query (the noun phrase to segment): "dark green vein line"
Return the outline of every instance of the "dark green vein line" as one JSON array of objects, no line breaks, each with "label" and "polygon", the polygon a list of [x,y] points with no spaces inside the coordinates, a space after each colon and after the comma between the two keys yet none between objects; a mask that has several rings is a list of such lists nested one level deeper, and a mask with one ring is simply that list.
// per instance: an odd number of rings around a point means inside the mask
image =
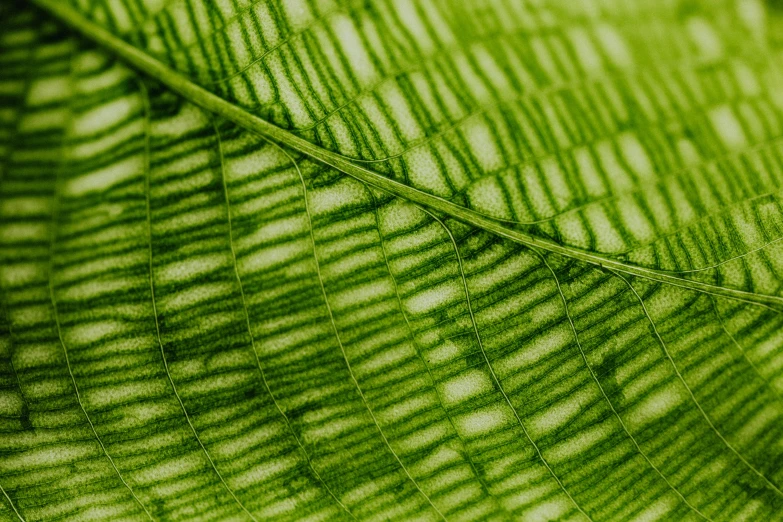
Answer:
[{"label": "dark green vein line", "polygon": [[749,365],[772,393],[776,397],[778,401],[783,402],[783,398],[777,388],[764,377],[759,369],[748,357],[745,351],[736,339],[734,335],[729,331],[713,297],[709,295],[712,305],[713,311],[719,322],[724,332],[729,338],[741,356]]},{"label": "dark green vein line", "polygon": [[451,427],[458,439],[473,473],[486,495],[492,498],[497,507],[501,507],[496,498],[497,497],[490,492],[485,480],[479,472],[468,450],[467,445],[455,427],[453,420],[446,409],[441,394],[438,390],[436,381],[433,375],[429,364],[422,355],[420,347],[412,327],[409,320],[408,315],[404,310],[396,277],[394,275],[391,268],[386,250],[385,243],[381,230],[377,199],[370,189],[366,190],[372,198],[376,225],[378,230],[379,241],[386,268],[392,281],[399,310],[404,320],[411,341],[415,347],[418,358],[422,363],[433,385],[433,389]]},{"label": "dark green vein line", "polygon": [[[52,197],[52,215],[47,273],[47,283],[49,296],[58,339],[61,346],[71,383],[73,387],[77,402],[93,434],[103,453],[110,463],[113,469],[123,484],[128,490],[137,504],[141,507],[148,519],[154,520],[151,514],[137,496],[130,485],[125,480],[105,446],[84,406],[76,380],[73,373],[67,348],[63,338],[54,288],[53,276],[54,264],[54,256],[57,234],[57,226],[59,219],[59,203],[62,186],[62,176],[63,164],[61,163],[55,174],[54,193]],[[67,130],[63,130],[62,147],[65,150],[66,136]],[[72,69],[69,78],[69,84],[73,84]],[[61,157],[66,157],[65,153]]]},{"label": "dark green vein line", "polygon": [[[622,71],[597,78],[578,78],[573,80],[561,81],[541,89],[500,99],[492,103],[478,106],[474,111],[432,134],[425,137],[414,140],[406,150],[376,159],[365,159],[344,156],[349,160],[366,165],[381,163],[400,158],[409,152],[426,146],[456,130],[463,124],[495,111],[502,111],[506,107],[527,102],[533,102],[544,99],[548,96],[573,89],[586,83],[590,84],[607,79],[623,79],[639,74],[632,71]],[[312,129],[349,105],[357,103],[355,98],[334,109],[327,117],[310,126],[296,129],[296,132],[301,133]],[[683,69],[705,65],[684,60],[684,64],[676,63],[671,69]],[[377,88],[377,85],[373,85],[357,94],[357,98]],[[703,109],[699,106],[691,110],[695,112]],[[582,143],[586,138],[570,141]],[[378,85],[384,83],[379,81]]]},{"label": "dark green vein line", "polygon": [[[25,395],[19,375],[14,363],[13,359],[13,355],[14,351],[13,344],[14,335],[13,331],[13,327],[10,320],[8,320],[8,326],[9,336],[11,341],[12,347],[9,354],[8,363],[10,367],[12,374],[14,375],[15,383],[19,391],[20,396],[25,406],[28,406],[28,400]],[[0,298],[4,297],[2,292],[0,292]],[[4,309],[1,313],[7,313]]]},{"label": "dark green vein line", "polygon": [[524,433],[527,439],[533,447],[540,461],[578,511],[589,520],[593,520],[575,500],[544,457],[538,446],[529,434],[526,427],[496,374],[485,351],[473,310],[466,276],[460,252],[456,241],[451,231],[442,220],[426,209],[420,209],[438,222],[448,235],[454,249],[465,295],[466,303],[476,339],[484,361],[494,382]]},{"label": "dark green vein line", "polygon": [[779,495],[783,497],[783,492],[762,473],[745,458],[720,432],[696,398],[670,354],[658,330],[656,325],[648,311],[643,299],[632,284],[622,274],[611,271],[618,277],[628,286],[639,302],[645,315],[650,323],[656,338],[663,350],[665,356],[671,365],[677,377],[685,388],[694,404],[710,427],[729,450],[755,474],[760,478],[772,489]]},{"label": "dark green vein line", "polygon": [[320,266],[312,217],[309,207],[306,183],[297,163],[280,145],[270,141],[282,151],[289,159],[293,163],[302,185],[302,193],[305,210],[309,225],[309,233],[313,249],[313,255],[316,267],[317,277],[333,330],[351,379],[382,440],[397,462],[404,473],[418,491],[442,520],[446,521],[445,517],[419,485],[392,447],[369,404],[353,371],[339,333],[332,309],[329,302]]},{"label": "dark green vein line", "polygon": [[[52,309],[56,327],[59,343],[61,345],[67,368],[77,401],[81,410],[85,417],[102,451],[110,463],[112,467],[125,487],[129,490],[135,501],[142,509],[150,520],[154,520],[151,514],[137,496],[130,485],[126,481],[117,467],[112,457],[108,452],[83,404],[76,380],[72,370],[67,349],[63,339],[61,329],[54,292],[51,273],[52,263],[50,259],[50,264],[48,282],[48,286]],[[54,241],[52,241],[52,248],[54,245]]]},{"label": "dark green vein line", "polygon": [[[739,260],[749,256],[757,252],[761,251],[774,244],[783,241],[783,236],[775,239],[767,241],[762,245],[753,249],[726,259],[712,265],[695,269],[670,271],[670,273],[684,274],[688,274],[702,272],[720,268],[720,267],[733,261]],[[757,199],[771,195],[775,193],[765,193],[752,199]]]},{"label": "dark green vein line", "polygon": [[[0,200],[4,198],[4,184],[8,182],[5,175],[10,163],[11,150],[18,144],[21,134],[19,126],[22,117],[29,108],[26,102],[20,104],[15,113],[15,121],[10,132],[6,136],[5,153],[0,159]],[[14,348],[13,349],[14,330],[12,322],[9,318],[5,300],[0,301],[0,312],[8,326],[8,330],[12,346],[9,352],[8,361],[17,387],[24,404],[28,405],[19,375],[13,360]],[[28,93],[32,80],[36,62],[32,59],[24,72],[24,84],[21,91],[20,100]],[[5,292],[0,287],[0,298],[6,298]],[[32,49],[25,55],[30,59],[33,55]],[[8,21],[10,26],[10,18],[2,17],[2,21]],[[2,30],[1,34],[8,34]],[[27,28],[27,23],[22,27]]]},{"label": "dark green vein line", "polygon": [[569,309],[566,297],[562,290],[559,279],[554,271],[546,259],[544,255],[534,249],[531,249],[542,261],[545,266],[553,276],[557,289],[558,293],[563,304],[564,310],[585,367],[587,368],[612,412],[631,441],[638,452],[648,464],[665,482],[672,491],[677,494],[682,501],[686,505],[703,519],[712,522],[712,519],[705,515],[697,508],[691,504],[687,500],[677,487],[672,484],[668,479],[643,451],[635,438],[631,433],[612,403],[589,362],[583,349],[579,336]]},{"label": "dark green vein line", "polygon": [[30,0],[62,21],[113,52],[143,73],[156,79],[203,109],[218,114],[248,130],[335,168],[353,177],[387,192],[452,216],[457,219],[527,246],[531,246],[623,273],[704,293],[769,307],[779,313],[783,313],[783,297],[726,288],[700,281],[678,277],[663,271],[629,264],[601,255],[573,247],[561,245],[551,240],[526,234],[507,227],[501,223],[447,200],[406,185],[358,165],[340,155],[317,146],[240,108],[199,86],[154,58],[115,36],[104,28],[86,18],[67,4],[54,0]]},{"label": "dark green vein line", "polygon": [[288,417],[277,400],[270,387],[259,358],[253,333],[243,285],[240,276],[234,244],[230,201],[225,173],[225,165],[222,141],[219,129],[213,118],[212,122],[215,132],[220,162],[220,170],[226,205],[230,247],[234,268],[235,277],[239,287],[247,330],[251,341],[251,346],[262,382],[275,407],[284,420],[287,427],[305,458],[309,467],[316,479],[325,489],[342,510],[346,512],[352,519],[357,520],[348,508],[344,505],[327,484],[315,468],[310,456],[292,426]]},{"label": "dark green vein line", "polygon": [[[663,181],[687,174],[695,170],[694,166],[668,170],[657,177],[654,182],[637,184],[634,188],[609,194],[540,219],[524,220],[501,218],[474,209],[475,214],[495,221],[502,224],[526,226],[547,223],[574,213],[581,213],[587,209],[633,195],[642,194],[654,187],[663,186]],[[725,161],[732,160],[754,153],[758,153],[783,143],[783,137],[779,136],[756,143],[751,147],[737,151],[731,151],[715,156],[700,164],[698,168],[720,164]],[[764,249],[771,245],[783,240],[783,238],[777,238],[769,241],[758,247],[709,266],[685,270],[659,270],[660,272],[675,275],[683,275],[711,270]],[[522,165],[538,166],[542,161],[558,157],[550,154],[545,156],[513,162],[506,165],[499,171],[488,175],[497,178],[498,174]],[[720,215],[733,208],[742,206],[750,202],[779,194],[779,189],[758,194],[752,197],[721,208]],[[683,230],[691,228],[700,222],[713,219],[713,215],[705,215],[698,220],[675,228],[664,234],[656,235],[655,240],[677,235]],[[464,196],[472,185],[468,184],[451,197]],[[646,245],[645,243],[634,246],[633,250],[623,250],[614,254],[627,254]],[[569,153],[570,149],[561,152]]]},{"label": "dark green vein line", "polygon": [[182,399],[178,392],[170,372],[161,337],[160,328],[154,290],[154,278],[151,219],[150,190],[150,109],[147,89],[143,82],[139,81],[139,86],[144,106],[144,121],[145,133],[144,156],[144,184],[146,204],[147,232],[148,236],[149,258],[148,275],[150,288],[152,309],[155,323],[157,342],[168,381],[179,404],[184,417],[198,444],[213,470],[218,477],[222,485],[233,499],[253,522],[259,522],[237,497],[217,468],[210,454],[201,440],[192,422]]},{"label": "dark green vein line", "polygon": [[[309,23],[297,30],[293,31],[279,42],[267,49],[264,53],[241,66],[237,69],[215,80],[210,81],[207,85],[218,84],[223,84],[228,82],[247,71],[256,64],[264,60],[273,53],[279,49],[290,44],[296,38],[314,27],[324,23],[324,19],[335,14],[343,12],[344,8],[339,7],[326,12],[316,18],[314,22]],[[260,0],[245,8],[242,11],[249,11],[256,3],[260,3]],[[185,52],[187,48],[177,50],[178,53]]]}]

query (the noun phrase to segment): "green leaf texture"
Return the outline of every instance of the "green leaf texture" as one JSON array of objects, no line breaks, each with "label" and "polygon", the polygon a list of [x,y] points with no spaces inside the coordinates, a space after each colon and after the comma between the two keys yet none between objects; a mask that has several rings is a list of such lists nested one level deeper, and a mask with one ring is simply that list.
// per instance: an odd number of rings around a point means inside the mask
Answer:
[{"label": "green leaf texture", "polygon": [[751,0],[582,1],[382,0],[369,2],[314,0],[40,0],[0,4],[0,517],[9,520],[619,520],[783,520],[783,85],[779,5]]}]

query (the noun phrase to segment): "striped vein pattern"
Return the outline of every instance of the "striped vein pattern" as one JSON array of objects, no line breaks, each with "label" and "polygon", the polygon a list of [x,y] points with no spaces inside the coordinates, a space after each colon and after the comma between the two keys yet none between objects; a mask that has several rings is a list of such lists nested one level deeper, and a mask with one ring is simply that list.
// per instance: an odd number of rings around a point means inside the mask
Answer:
[{"label": "striped vein pattern", "polygon": [[781,275],[780,147],[783,136],[783,103],[780,70],[767,59],[765,27],[778,19],[756,0],[726,2],[597,0],[580,2],[452,2],[445,0],[399,0],[368,3],[294,0],[212,2],[208,0],[73,2],[77,8],[218,95],[316,143],[431,194],[447,198],[566,245],[609,254],[635,264],[679,273],[684,277],[753,292],[779,294],[778,286],[764,283]]},{"label": "striped vein pattern", "polygon": [[[780,520],[783,516],[783,315],[765,307],[614,272],[513,242],[384,193],[204,112],[64,32],[36,11],[4,7],[0,78],[0,489],[0,517],[10,520]],[[125,0],[74,4],[221,94],[284,126],[411,185],[569,244],[731,287],[767,294],[780,293],[780,103],[774,67],[758,52],[766,46],[720,7],[693,2],[578,2],[559,5],[498,2],[221,2]]]}]

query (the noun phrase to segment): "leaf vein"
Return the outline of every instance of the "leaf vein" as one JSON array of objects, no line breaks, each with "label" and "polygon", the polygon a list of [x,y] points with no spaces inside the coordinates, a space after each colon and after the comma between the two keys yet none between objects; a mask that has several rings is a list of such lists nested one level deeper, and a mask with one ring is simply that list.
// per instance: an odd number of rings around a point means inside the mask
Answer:
[{"label": "leaf vein", "polygon": [[710,417],[703,408],[699,402],[674,361],[660,334],[654,321],[648,311],[643,299],[631,282],[626,279],[621,273],[613,272],[627,285],[639,302],[646,317],[650,323],[654,334],[658,342],[662,348],[665,356],[671,365],[678,379],[682,384],[688,393],[691,400],[694,404],[711,429],[718,437],[721,441],[747,468],[764,481],[767,486],[783,497],[783,492],[741,454],[723,435],[717,428]]},{"label": "leaf vein", "polygon": [[547,461],[536,443],[529,434],[526,427],[496,374],[486,354],[471,303],[470,294],[464,267],[457,243],[450,229],[442,220],[422,207],[422,211],[428,214],[440,224],[449,237],[454,249],[458,265],[467,307],[474,332],[483,359],[494,382],[521,428],[525,436],[533,447],[538,458],[577,510],[589,520],[593,520],[575,500]]},{"label": "leaf vein", "polygon": [[678,488],[669,481],[668,479],[650,459],[642,449],[636,439],[630,431],[614,406],[600,382],[592,367],[589,363],[583,348],[572,316],[569,309],[566,297],[562,290],[560,282],[554,270],[548,262],[543,254],[534,249],[531,249],[542,261],[545,266],[553,276],[557,289],[558,293],[563,304],[565,314],[568,321],[581,357],[584,364],[590,373],[592,378],[598,387],[604,399],[619,422],[622,428],[631,441],[637,451],[644,459],[647,463],[665,482],[670,489],[677,494],[682,501],[686,505],[703,519],[712,522],[712,519],[707,516],[689,502]]},{"label": "leaf vein", "polygon": [[170,371],[162,342],[154,289],[154,278],[152,236],[150,194],[150,109],[147,89],[143,82],[139,81],[139,87],[143,99],[145,114],[144,120],[145,130],[145,145],[144,152],[145,156],[144,167],[144,188],[146,204],[146,214],[149,254],[148,276],[150,289],[152,311],[154,317],[156,332],[156,337],[167,379],[178,402],[184,417],[198,444],[205,456],[212,469],[218,477],[221,484],[232,498],[248,516],[252,521],[257,522],[255,517],[239,499],[219,471],[209,452],[203,443],[194,426],[181,397],[178,392]]},{"label": "leaf vein", "polygon": [[233,263],[235,277],[239,287],[246,326],[251,342],[251,347],[263,385],[273,402],[276,409],[283,418],[288,429],[306,460],[309,467],[316,479],[343,511],[356,521],[357,519],[351,512],[340,500],[326,483],[312,463],[312,459],[294,430],[287,415],[283,410],[272,391],[267,379],[256,348],[255,337],[252,330],[243,284],[240,276],[234,244],[230,201],[225,173],[225,165],[222,141],[217,123],[212,119],[216,137],[220,162],[220,169],[223,189],[225,198],[229,235],[229,241]]},{"label": "leaf vein", "polygon": [[441,512],[434,504],[430,498],[420,487],[391,445],[369,404],[353,371],[339,333],[331,306],[329,302],[317,252],[317,248],[312,217],[309,207],[306,183],[299,167],[295,160],[281,146],[276,144],[293,163],[302,185],[302,192],[305,210],[309,225],[309,234],[312,245],[317,277],[329,317],[330,323],[334,333],[347,369],[351,379],[361,399],[385,445],[399,465],[406,476],[442,520],[447,520]]}]

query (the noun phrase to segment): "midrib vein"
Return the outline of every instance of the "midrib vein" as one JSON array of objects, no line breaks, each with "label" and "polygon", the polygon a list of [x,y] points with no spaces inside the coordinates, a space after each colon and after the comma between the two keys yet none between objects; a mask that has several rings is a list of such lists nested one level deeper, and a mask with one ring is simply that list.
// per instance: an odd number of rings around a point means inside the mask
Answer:
[{"label": "midrib vein", "polygon": [[783,314],[783,297],[727,288],[700,281],[678,277],[664,271],[627,264],[620,261],[515,230],[494,219],[440,197],[426,193],[356,164],[342,155],[329,151],[256,116],[210,92],[156,59],[121,39],[60,0],[29,0],[85,36],[114,53],[142,73],[153,78],[204,110],[217,114],[250,131],[336,169],[354,178],[391,194],[449,215],[458,220],[483,229],[515,242],[578,260],[592,265],[634,276],[707,294],[764,306]]}]

